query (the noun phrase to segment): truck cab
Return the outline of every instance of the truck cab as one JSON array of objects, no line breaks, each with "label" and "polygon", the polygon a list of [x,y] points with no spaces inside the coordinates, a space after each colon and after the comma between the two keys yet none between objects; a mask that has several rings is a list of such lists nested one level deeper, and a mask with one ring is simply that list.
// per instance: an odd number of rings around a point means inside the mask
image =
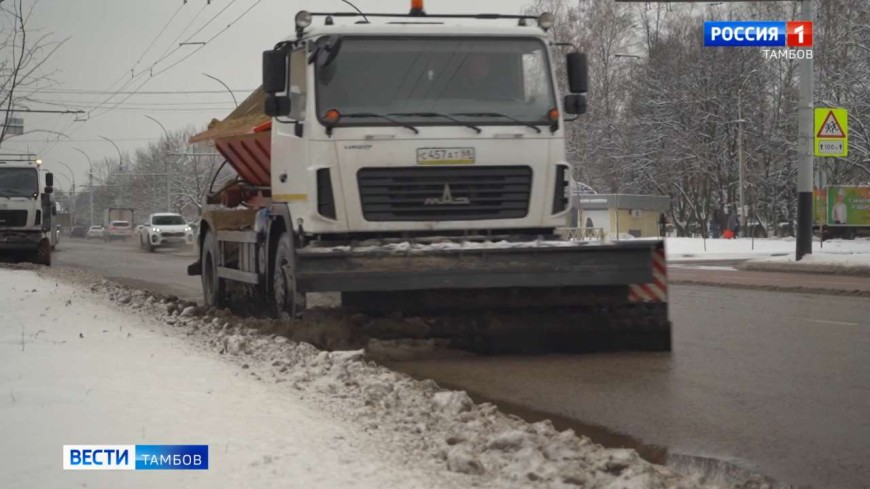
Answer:
[{"label": "truck cab", "polygon": [[47,172],[40,175],[39,160],[34,161],[0,161],[0,254],[22,258],[27,261],[45,265],[51,265],[51,251],[54,244],[52,218],[54,207],[51,198],[53,182],[53,175]]},{"label": "truck cab", "polygon": [[[508,232],[513,229],[532,234],[549,234],[566,223],[568,209],[565,193],[570,174],[564,148],[564,112],[580,113],[582,94],[569,94],[567,107],[557,96],[556,76],[547,33],[532,21],[474,26],[441,22],[437,18],[425,23],[411,21],[380,24],[309,25],[265,54],[264,85],[267,111],[275,117],[271,125],[271,185],[273,202],[286,203],[297,226],[301,223],[305,233],[329,240],[359,233],[424,235],[448,232]],[[306,12],[296,19],[306,25]]]}]

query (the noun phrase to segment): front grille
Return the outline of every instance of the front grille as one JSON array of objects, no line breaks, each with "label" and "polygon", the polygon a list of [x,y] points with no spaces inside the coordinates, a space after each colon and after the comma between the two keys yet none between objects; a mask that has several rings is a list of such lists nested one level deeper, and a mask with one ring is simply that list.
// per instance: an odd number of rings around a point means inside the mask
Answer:
[{"label": "front grille", "polygon": [[26,227],[28,214],[26,210],[0,210],[0,227]]},{"label": "front grille", "polygon": [[369,221],[423,221],[509,219],[525,217],[528,212],[532,181],[532,169],[527,166],[482,166],[478,167],[447,168],[443,167],[365,168],[359,171],[357,176],[364,218]]},{"label": "front grille", "polygon": [[169,238],[184,237],[185,233],[183,232],[163,232],[161,236],[165,238]]}]

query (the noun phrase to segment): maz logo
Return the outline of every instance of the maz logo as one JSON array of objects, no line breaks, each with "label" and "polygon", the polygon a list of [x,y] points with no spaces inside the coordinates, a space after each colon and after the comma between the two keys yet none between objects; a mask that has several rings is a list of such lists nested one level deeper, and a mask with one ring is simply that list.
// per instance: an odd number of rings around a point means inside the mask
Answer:
[{"label": "maz logo", "polygon": [[466,205],[471,204],[470,199],[466,197],[453,197],[449,184],[445,184],[441,197],[434,197],[425,199],[424,205]]}]

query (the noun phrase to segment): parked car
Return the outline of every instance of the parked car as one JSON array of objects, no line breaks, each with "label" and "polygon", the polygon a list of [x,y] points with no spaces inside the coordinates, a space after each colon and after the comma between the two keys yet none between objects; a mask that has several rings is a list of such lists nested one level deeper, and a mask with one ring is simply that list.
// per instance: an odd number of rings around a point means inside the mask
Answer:
[{"label": "parked car", "polygon": [[71,228],[70,233],[70,238],[86,238],[87,230],[86,226],[76,225]]},{"label": "parked car", "polygon": [[98,226],[91,226],[88,230],[86,234],[86,239],[103,239],[105,232],[104,227],[96,225]]},{"label": "parked car", "polygon": [[117,239],[122,239],[126,240],[133,236],[131,223],[127,221],[111,221],[105,233],[105,237],[106,241],[109,241]]},{"label": "parked car", "polygon": [[150,252],[159,247],[172,246],[193,246],[195,242],[194,234],[192,229],[182,215],[169,213],[156,213],[149,216],[147,222],[142,226],[139,235],[140,248]]}]

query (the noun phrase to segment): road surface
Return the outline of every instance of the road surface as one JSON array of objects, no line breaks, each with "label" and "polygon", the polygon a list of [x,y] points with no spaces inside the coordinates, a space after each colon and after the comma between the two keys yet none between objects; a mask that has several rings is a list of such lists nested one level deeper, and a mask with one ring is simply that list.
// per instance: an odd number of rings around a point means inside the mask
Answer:
[{"label": "road surface", "polygon": [[[870,278],[734,271],[721,267],[679,265],[668,270],[673,279],[782,288],[809,286],[829,288],[827,295],[692,285],[671,286],[671,307],[674,330],[674,354],[624,354],[524,357],[469,357],[396,363],[392,366],[413,375],[433,379],[446,386],[464,389],[481,399],[494,401],[527,417],[554,417],[560,424],[582,430],[604,444],[637,446],[651,459],[695,463],[698,456],[713,459],[709,466],[728,471],[739,469],[765,474],[785,483],[822,488],[862,488],[870,482],[870,382],[870,301],[867,297],[833,296],[838,285],[848,291],[870,290]],[[56,256],[56,264],[90,269],[121,282],[193,300],[200,299],[199,279],[186,276],[186,266],[195,259],[193,251],[141,252],[133,245],[65,240]]]},{"label": "road surface", "polygon": [[52,257],[53,265],[87,269],[96,272],[105,277],[127,285],[164,294],[172,294],[186,300],[201,301],[202,297],[200,277],[186,275],[187,266],[196,261],[196,251],[192,248],[176,249],[172,248],[158,249],[151,253],[139,249],[134,239],[129,242],[117,241],[107,243],[99,240],[89,240],[73,239],[67,237],[61,241]]}]

